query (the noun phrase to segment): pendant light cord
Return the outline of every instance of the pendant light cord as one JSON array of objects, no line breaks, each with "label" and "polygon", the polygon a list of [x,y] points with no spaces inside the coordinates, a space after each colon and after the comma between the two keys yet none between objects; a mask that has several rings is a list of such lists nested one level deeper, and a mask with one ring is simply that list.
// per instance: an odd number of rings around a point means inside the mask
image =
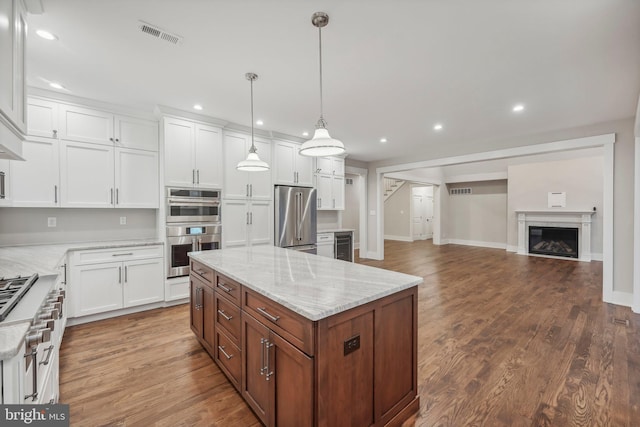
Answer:
[{"label": "pendant light cord", "polygon": [[251,140],[252,144],[250,149],[250,153],[255,153],[257,150],[254,144],[254,114],[253,93],[253,82],[254,78],[251,78],[250,80],[251,106]]},{"label": "pendant light cord", "polygon": [[322,44],[321,27],[318,27],[319,33],[319,79],[320,97],[320,101],[321,111],[320,118],[316,127],[326,127],[326,123],[323,116],[323,76],[322,53]]}]

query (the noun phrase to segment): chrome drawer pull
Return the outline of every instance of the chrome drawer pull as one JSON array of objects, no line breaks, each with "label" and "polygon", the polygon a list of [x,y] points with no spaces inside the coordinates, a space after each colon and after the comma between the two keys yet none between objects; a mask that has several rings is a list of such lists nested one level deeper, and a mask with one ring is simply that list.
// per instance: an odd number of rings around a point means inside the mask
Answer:
[{"label": "chrome drawer pull", "polygon": [[261,349],[261,362],[260,375],[264,375],[265,371],[266,371],[265,362],[265,354],[264,356],[265,344],[266,340],[263,338],[260,339]]},{"label": "chrome drawer pull", "polygon": [[228,316],[224,311],[219,309],[217,312],[228,321],[232,320],[233,318],[233,316]]},{"label": "chrome drawer pull", "polygon": [[44,350],[48,352],[45,360],[40,362],[39,363],[39,364],[44,365],[48,365],[52,354],[52,351],[54,347],[54,345],[50,345],[49,347]]},{"label": "chrome drawer pull", "polygon": [[124,253],[116,254],[112,254],[113,257],[124,256],[133,256],[133,253],[131,252],[129,253]]},{"label": "chrome drawer pull", "polygon": [[224,355],[228,360],[232,358],[233,356],[226,353],[224,349],[226,347],[218,345],[218,348]]},{"label": "chrome drawer pull", "polygon": [[216,285],[225,291],[225,292],[229,293],[233,291],[233,289],[224,285],[223,283],[219,283]]},{"label": "chrome drawer pull", "polygon": [[196,269],[192,270],[197,274],[202,277],[205,277],[206,272],[202,270],[194,270]]},{"label": "chrome drawer pull", "polygon": [[266,307],[257,307],[256,310],[273,322],[277,322],[280,318],[280,316],[275,315],[277,316],[272,315],[266,311]]}]

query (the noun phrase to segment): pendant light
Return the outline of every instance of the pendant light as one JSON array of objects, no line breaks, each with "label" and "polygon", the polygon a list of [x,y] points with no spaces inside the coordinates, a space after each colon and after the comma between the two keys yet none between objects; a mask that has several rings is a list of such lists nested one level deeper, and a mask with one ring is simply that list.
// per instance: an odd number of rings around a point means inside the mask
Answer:
[{"label": "pendant light", "polygon": [[248,155],[246,159],[241,161],[237,164],[236,169],[240,171],[253,172],[267,171],[270,169],[269,165],[258,157],[257,150],[254,143],[254,120],[253,97],[253,81],[257,79],[258,75],[254,73],[246,73],[245,75],[246,79],[250,81],[251,89],[251,147]]},{"label": "pendant light", "polygon": [[339,155],[345,152],[344,144],[340,141],[331,137],[326,127],[327,124],[323,116],[323,102],[322,69],[322,52],[321,29],[327,25],[329,21],[328,15],[323,12],[315,12],[312,17],[312,22],[314,26],[318,28],[319,36],[319,59],[320,103],[320,117],[316,125],[316,129],[312,139],[303,143],[300,149],[300,154],[313,157]]}]

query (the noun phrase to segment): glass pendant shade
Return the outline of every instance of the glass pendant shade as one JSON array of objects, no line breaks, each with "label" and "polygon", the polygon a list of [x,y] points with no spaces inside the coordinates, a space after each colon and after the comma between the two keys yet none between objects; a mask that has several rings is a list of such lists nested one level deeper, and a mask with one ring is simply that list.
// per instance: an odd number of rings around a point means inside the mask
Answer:
[{"label": "glass pendant shade", "polygon": [[251,172],[268,171],[270,167],[268,164],[260,159],[256,152],[249,152],[249,153],[246,159],[239,162],[236,167],[237,170],[242,171]]},{"label": "glass pendant shade", "polygon": [[344,144],[340,141],[331,137],[327,129],[323,127],[316,129],[312,139],[303,143],[300,149],[300,155],[315,157],[322,156],[333,156],[343,154],[345,151]]}]

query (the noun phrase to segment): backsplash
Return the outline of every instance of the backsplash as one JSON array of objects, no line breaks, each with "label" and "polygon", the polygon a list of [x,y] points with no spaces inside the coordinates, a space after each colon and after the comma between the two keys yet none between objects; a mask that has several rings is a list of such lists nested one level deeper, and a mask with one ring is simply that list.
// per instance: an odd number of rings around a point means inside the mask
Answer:
[{"label": "backsplash", "polygon": [[[0,246],[98,241],[153,238],[157,237],[157,209],[83,209],[61,208],[12,208],[0,208]],[[50,218],[55,218],[56,227],[49,227]],[[120,225],[121,216],[126,218],[126,225]]]}]

